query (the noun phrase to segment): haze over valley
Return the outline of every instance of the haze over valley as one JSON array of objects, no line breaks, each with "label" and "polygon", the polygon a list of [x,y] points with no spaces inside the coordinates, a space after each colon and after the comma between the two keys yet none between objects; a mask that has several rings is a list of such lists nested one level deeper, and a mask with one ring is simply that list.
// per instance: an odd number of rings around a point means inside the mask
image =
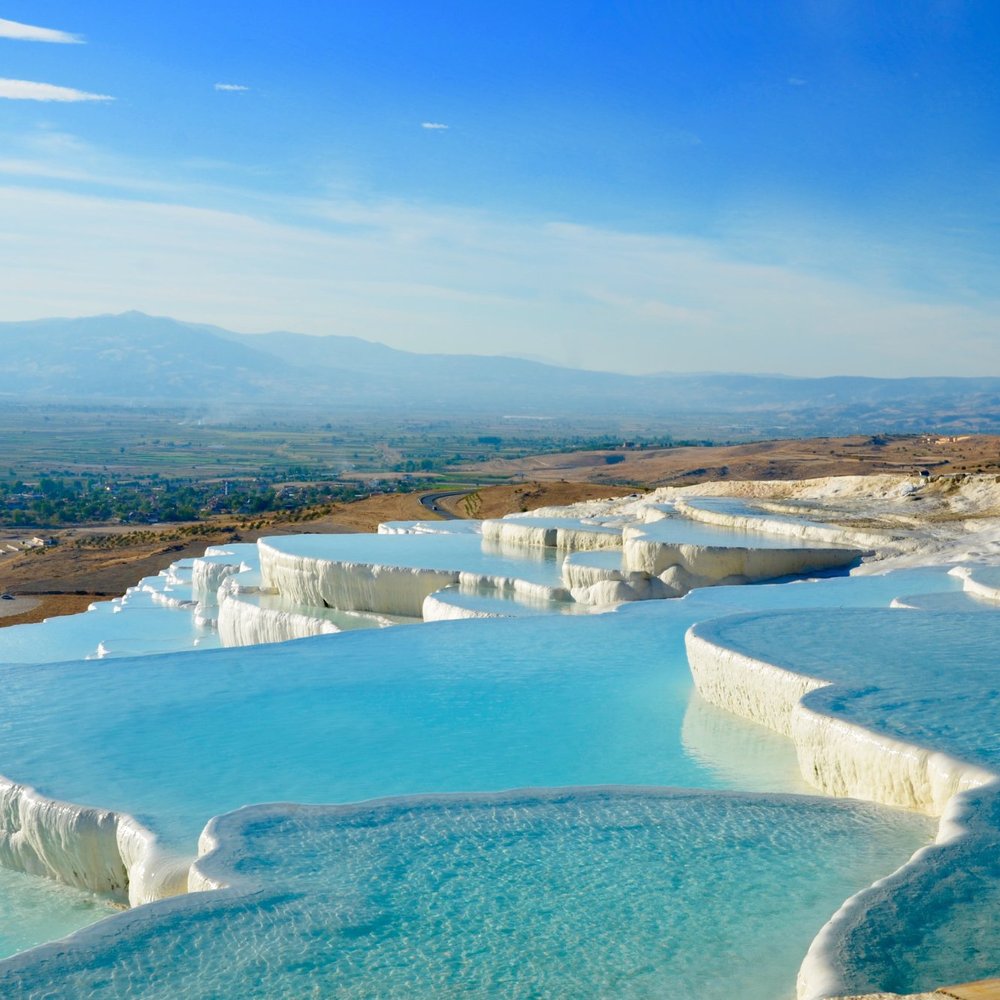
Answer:
[{"label": "haze over valley", "polygon": [[512,417],[515,424],[537,420],[582,422],[582,427],[630,434],[639,426],[647,433],[743,440],[750,438],[886,432],[988,433],[1000,430],[1000,376],[889,379],[836,375],[820,379],[722,373],[625,375],[567,368],[503,356],[410,353],[349,336],[312,336],[286,332],[250,335],[131,312],[117,315],[0,323],[0,339],[4,346],[4,376],[0,401],[57,401],[98,405],[169,406],[193,410],[216,421],[277,409],[289,414],[324,414],[341,419],[360,416],[494,420]]}]

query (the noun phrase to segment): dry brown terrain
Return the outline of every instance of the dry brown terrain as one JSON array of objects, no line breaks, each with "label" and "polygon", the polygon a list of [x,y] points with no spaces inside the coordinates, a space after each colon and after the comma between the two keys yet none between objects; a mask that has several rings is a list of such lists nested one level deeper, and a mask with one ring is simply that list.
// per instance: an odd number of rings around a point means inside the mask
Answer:
[{"label": "dry brown terrain", "polygon": [[516,484],[485,487],[463,497],[446,498],[439,503],[441,507],[459,517],[493,518],[546,506],[563,505],[585,500],[619,496],[631,492],[627,488],[558,480],[546,482],[524,482]]},{"label": "dry brown terrain", "polygon": [[119,525],[34,532],[57,541],[55,545],[0,557],[0,590],[20,595],[39,595],[39,603],[25,612],[0,618],[0,626],[26,623],[84,610],[93,601],[120,595],[144,576],[154,575],[177,559],[203,554],[207,546],[239,540],[252,542],[262,535],[313,532],[371,531],[383,520],[431,518],[415,495],[376,496],[350,505],[337,505],[318,512],[308,512],[300,519],[270,517],[242,523],[229,518],[212,519],[196,525],[165,525],[133,530]]},{"label": "dry brown terrain", "polygon": [[575,482],[637,484],[645,487],[690,485],[711,480],[795,479],[891,472],[914,473],[923,469],[934,475],[962,472],[1000,472],[1000,436],[975,435],[956,438],[913,436],[886,438],[866,436],[788,440],[715,447],[682,447],[663,449],[622,449],[535,456],[518,461],[498,461],[477,466],[482,473],[547,481],[563,479]]}]

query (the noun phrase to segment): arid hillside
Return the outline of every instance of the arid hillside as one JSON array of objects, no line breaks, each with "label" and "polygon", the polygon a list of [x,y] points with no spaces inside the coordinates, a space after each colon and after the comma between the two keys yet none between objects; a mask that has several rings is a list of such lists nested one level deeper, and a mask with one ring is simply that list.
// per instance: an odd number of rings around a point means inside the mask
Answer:
[{"label": "arid hillside", "polygon": [[960,472],[1000,472],[1000,436],[976,435],[954,437],[877,435],[836,438],[791,439],[727,446],[642,449],[625,446],[612,450],[535,456],[518,461],[494,462],[478,466],[485,473],[543,481],[557,480],[650,487],[669,485],[688,485],[717,480],[799,479],[838,475],[859,475],[883,472],[945,474]]}]

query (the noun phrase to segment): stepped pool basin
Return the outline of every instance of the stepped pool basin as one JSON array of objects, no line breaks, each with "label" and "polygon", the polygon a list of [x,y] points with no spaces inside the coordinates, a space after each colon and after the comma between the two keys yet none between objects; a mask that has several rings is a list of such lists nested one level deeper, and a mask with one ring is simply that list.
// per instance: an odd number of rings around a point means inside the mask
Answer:
[{"label": "stepped pool basin", "polygon": [[[609,615],[445,622],[303,639],[292,644],[106,661],[0,666],[6,708],[3,773],[55,799],[92,804],[134,815],[176,850],[193,853],[199,832],[211,816],[259,801],[343,802],[399,794],[614,783],[727,787],[680,739],[692,687],[682,640],[692,622],[738,610],[852,604],[885,606],[900,589],[910,593],[923,578],[936,590],[953,578],[937,572],[915,571],[884,577],[830,579],[795,585],[715,588],[693,592],[685,600],[628,605]],[[734,719],[731,728],[767,751],[751,790],[785,791],[794,772],[794,751],[777,736]],[[786,755],[785,776],[773,773],[775,746]]]},{"label": "stepped pool basin", "polygon": [[1000,603],[1000,567],[988,565],[975,564],[957,567],[951,572],[963,581],[963,586],[966,592],[985,601],[996,603]]},{"label": "stepped pool basin", "polygon": [[387,566],[411,569],[454,571],[486,576],[511,577],[553,586],[561,586],[560,570],[562,559],[556,552],[548,550],[512,553],[498,546],[490,546],[478,533],[429,533],[414,534],[296,535],[271,537],[262,540],[261,547],[286,555],[312,561]]},{"label": "stepped pool basin", "polygon": [[842,608],[795,612],[774,611],[723,618],[694,627],[693,635],[702,641],[802,676],[817,676],[829,684],[804,695],[803,704],[807,709],[847,720],[862,727],[917,746],[928,747],[967,762],[1000,771],[1000,741],[997,737],[1000,714],[1000,615],[983,613]]},{"label": "stepped pool basin", "polygon": [[56,618],[42,623],[0,627],[0,663],[35,663],[140,656],[162,652],[217,648],[220,644],[218,634],[211,626],[198,621],[193,613],[193,602],[187,600],[181,605],[167,604],[157,599],[160,583],[154,578],[157,589],[145,589],[145,581],[121,598],[93,604],[90,611],[81,614]]},{"label": "stepped pool basin", "polygon": [[771,523],[777,531],[784,525],[794,525],[810,527],[829,527],[826,523],[808,516],[795,514],[796,503],[785,501],[778,510],[771,506],[762,506],[739,498],[720,496],[706,496],[704,497],[686,497],[683,502],[683,506],[688,509],[715,514],[721,514],[736,518],[751,518]]},{"label": "stepped pool basin", "polygon": [[[805,548],[812,547],[815,543],[801,538],[758,530],[741,530],[692,520],[679,514],[668,514],[661,519],[641,524],[641,531],[648,537],[659,541],[693,545],[733,547],[737,546],[756,549],[770,549]],[[767,520],[765,512],[753,511],[753,517],[758,517],[763,521]],[[771,518],[775,524],[789,523],[787,518]],[[715,511],[718,507],[714,505],[704,509]]]},{"label": "stepped pool basin", "polygon": [[[902,966],[887,938],[907,922],[891,916],[893,900],[938,893],[962,852],[979,859],[991,835],[989,723],[939,725],[941,664],[974,627],[992,645],[997,621],[948,567],[755,585],[702,586],[790,567],[842,567],[861,553],[800,542],[797,523],[754,546],[755,532],[695,523],[631,498],[619,516],[525,518],[455,525],[392,524],[380,536],[281,536],[182,561],[118,600],[71,619],[0,630],[1,861],[106,893],[94,906],[153,900],[54,944],[0,963],[0,993],[39,996],[52,985],[93,996],[262,996],[309,991],[345,996],[542,995],[792,998],[799,961],[813,942],[798,986],[801,1000],[827,996],[826,984],[890,981],[880,954]],[[786,698],[786,717],[851,717],[864,743],[890,717],[895,741],[918,741],[917,757],[959,769],[923,802],[891,797],[875,780],[859,793],[946,815],[933,847],[934,821],[911,811],[815,798],[802,777],[838,792],[789,724],[764,728],[723,683],[695,691],[684,640],[714,622],[729,642],[799,659],[779,670],[807,679]],[[920,648],[897,691],[872,651],[901,651]],[[988,659],[965,655],[949,683],[987,684]],[[823,669],[839,645],[857,649],[832,673]],[[966,921],[971,938],[983,953],[982,926]],[[651,600],[692,588],[683,599]],[[982,720],[995,708],[987,691]]]},{"label": "stepped pool basin", "polygon": [[[53,799],[98,805],[134,816],[157,836],[168,857],[192,857],[201,828],[211,817],[248,803],[265,801],[344,802],[421,790],[431,792],[613,782],[805,792],[789,742],[704,703],[693,692],[683,652],[683,634],[693,620],[743,609],[859,603],[885,606],[896,592],[960,586],[960,581],[936,571],[916,571],[887,577],[836,578],[795,585],[718,588],[693,592],[686,600],[629,605],[610,615],[446,623],[323,637],[276,646],[128,659],[2,667],[7,717],[4,766],[8,777],[28,781]],[[795,969],[777,964],[768,968],[789,984]],[[853,881],[838,885],[841,900],[857,888]],[[891,866],[920,844],[917,836]],[[682,910],[689,904],[679,895],[673,904]]]}]

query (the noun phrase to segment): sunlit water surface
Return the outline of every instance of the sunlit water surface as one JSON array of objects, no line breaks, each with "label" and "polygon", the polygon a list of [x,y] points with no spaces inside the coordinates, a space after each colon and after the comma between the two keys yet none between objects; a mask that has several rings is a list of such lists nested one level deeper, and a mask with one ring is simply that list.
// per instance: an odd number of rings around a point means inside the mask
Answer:
[{"label": "sunlit water surface", "polygon": [[[322,637],[274,646],[52,664],[0,665],[4,773],[57,798],[117,809],[137,816],[174,848],[191,853],[207,819],[251,802],[353,802],[381,796],[612,784],[803,792],[790,742],[707,705],[694,695],[683,647],[683,633],[694,622],[732,612],[783,608],[885,606],[898,594],[954,592],[961,583],[937,571],[909,571],[888,577],[834,578],[792,585],[712,588],[680,600],[631,605],[611,614],[442,623]],[[315,972],[356,965],[362,952],[385,956],[385,996],[418,989],[402,973],[431,942],[459,941],[469,957],[462,976],[495,978],[502,995],[504,969],[535,939],[545,955],[563,955],[562,965],[537,959],[535,996],[557,991],[552,976],[578,976],[600,995],[613,987],[599,978],[605,947],[629,952],[628,934],[608,935],[591,960],[582,943],[595,927],[646,921],[615,983],[635,995],[664,995],[649,983],[681,983],[699,966],[706,932],[719,936],[720,968],[743,959],[724,942],[745,936],[739,925],[760,921],[762,936],[793,943],[765,963],[763,999],[788,993],[807,941],[840,900],[901,862],[929,835],[926,823],[885,811],[867,810],[887,832],[885,853],[867,867],[823,862],[824,888],[804,911],[780,903],[779,880],[813,870],[814,844],[807,839],[782,848],[770,873],[737,894],[705,889],[712,864],[734,877],[743,857],[798,829],[821,829],[831,814],[801,799],[794,822],[768,827],[768,806],[711,818],[728,800],[707,795],[696,806],[726,841],[712,850],[738,850],[727,863],[700,849],[701,835],[665,843],[644,822],[623,812],[619,844],[636,837],[646,855],[661,852],[665,864],[657,878],[630,873],[631,891],[614,899],[585,897],[590,867],[599,886],[626,867],[625,853],[590,856],[591,820],[573,805],[581,831],[555,817],[518,835],[503,873],[484,862],[498,851],[489,827],[474,819],[435,819],[431,841],[439,846],[471,835],[469,851],[480,860],[455,887],[497,936],[489,941],[420,909],[429,890],[408,895],[406,866],[413,864],[413,886],[427,885],[451,854],[399,855],[398,897],[389,908],[403,923],[353,953],[337,923],[341,900],[319,907],[307,902],[275,923],[297,934],[336,934],[338,958],[303,956],[301,968]],[[551,875],[555,888],[579,879],[577,915],[562,914],[573,893],[540,894],[528,844],[552,836],[545,858],[571,866]],[[512,910],[527,930],[502,941],[482,897],[498,879],[510,889]],[[326,866],[308,832],[273,840],[272,863]],[[451,959],[427,956],[418,990],[433,996]],[[218,941],[239,937],[239,922],[223,915],[198,930]],[[653,915],[659,911],[672,942],[656,951]],[[137,614],[183,615],[183,609],[144,606],[140,598]],[[362,992],[370,966],[344,990]],[[139,945],[122,938],[122,962]],[[816,892],[817,878],[806,876],[802,893]],[[108,607],[90,615],[133,613]],[[337,839],[339,826],[321,834]]]}]

